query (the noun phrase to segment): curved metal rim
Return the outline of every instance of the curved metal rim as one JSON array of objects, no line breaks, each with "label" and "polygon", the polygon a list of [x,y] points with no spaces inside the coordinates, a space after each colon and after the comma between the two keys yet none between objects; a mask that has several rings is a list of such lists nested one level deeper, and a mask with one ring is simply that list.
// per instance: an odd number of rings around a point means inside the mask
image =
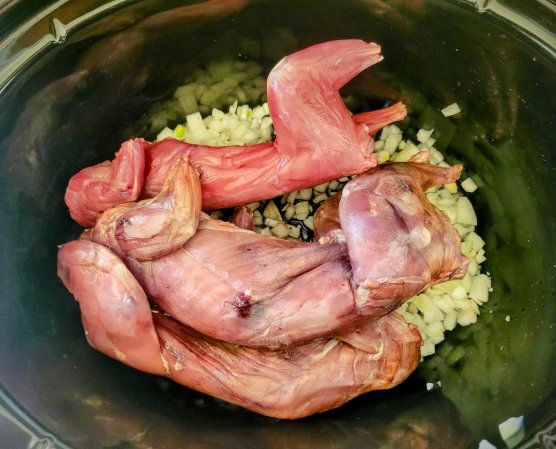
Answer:
[{"label": "curved metal rim", "polygon": [[90,11],[76,18],[65,24],[56,18],[51,18],[49,22],[51,31],[31,45],[12,55],[8,54],[10,49],[36,24],[46,20],[48,16],[72,0],[59,0],[45,9],[24,23],[0,43],[0,96],[19,72],[54,45],[62,44],[70,34],[78,30],[87,24],[101,17],[135,2],[135,0],[113,0]]},{"label": "curved metal rim", "polygon": [[37,420],[32,417],[15,401],[11,397],[1,386],[0,389],[0,414],[6,418],[16,427],[29,436],[28,449],[72,449],[67,445],[43,427]]},{"label": "curved metal rim", "polygon": [[527,441],[522,445],[521,444],[521,449],[531,449],[544,448],[548,449],[556,447],[556,420],[551,422],[550,422],[541,430],[536,433]]},{"label": "curved metal rim", "polygon": [[[506,5],[501,0],[464,0],[464,2],[469,4],[475,8],[479,13],[486,13],[503,20],[512,25],[515,29],[524,34],[532,40],[552,57],[556,57],[556,33],[552,30],[548,29],[541,25],[535,17],[528,17],[521,14],[516,10]],[[556,18],[556,5],[550,0],[532,0],[542,7],[545,14]]]}]

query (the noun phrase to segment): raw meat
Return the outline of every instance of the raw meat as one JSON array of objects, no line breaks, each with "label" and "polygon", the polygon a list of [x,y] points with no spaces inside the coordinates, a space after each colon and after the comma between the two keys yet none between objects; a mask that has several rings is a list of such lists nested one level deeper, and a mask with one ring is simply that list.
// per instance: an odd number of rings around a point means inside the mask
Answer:
[{"label": "raw meat", "polygon": [[102,212],[112,207],[125,202],[134,201],[138,198],[143,188],[145,163],[144,152],[144,146],[146,142],[142,139],[133,139],[123,143],[113,162],[106,161],[91,167],[87,167],[79,172],[70,179],[65,196],[65,201],[74,220],[84,227],[92,227]]},{"label": "raw meat", "polygon": [[268,416],[279,418],[294,419],[334,408],[365,392],[393,387],[403,381],[418,366],[421,338],[418,330],[393,314],[334,339],[315,340],[303,345],[276,351],[250,348],[215,340],[196,332],[159,312],[152,313],[145,294],[120,259],[108,249],[92,242],[82,240],[68,243],[61,247],[58,262],[58,272],[66,287],[73,293],[81,308],[83,322],[89,344],[119,361],[146,372],[168,376],[177,382]]},{"label": "raw meat", "polygon": [[387,164],[377,167],[349,182],[343,190],[339,206],[339,217],[342,231],[347,243],[354,284],[358,285],[357,300],[364,307],[377,301],[405,300],[436,283],[465,276],[468,260],[461,254],[460,238],[447,217],[427,200],[424,191],[433,186],[453,182],[459,178],[463,166],[442,167],[420,163],[408,162]]},{"label": "raw meat", "polygon": [[253,231],[254,229],[253,215],[253,211],[249,207],[245,206],[241,206],[236,208],[230,220],[231,223],[240,228]]},{"label": "raw meat", "polygon": [[[377,164],[372,134],[387,124],[405,118],[406,110],[401,102],[383,110],[350,116],[337,90],[358,73],[382,59],[379,45],[358,40],[340,40],[315,45],[286,57],[270,72],[267,85],[269,107],[277,138],[273,142],[242,146],[214,147],[189,144],[173,139],[166,139],[152,145],[138,139],[124,145],[138,147],[134,157],[141,159],[125,178],[126,187],[133,185],[132,194],[119,201],[134,201],[142,167],[145,165],[143,198],[158,195],[171,167],[179,157],[187,157],[201,175],[204,210],[244,205],[257,200],[271,198],[289,191],[307,187],[344,176],[363,172]],[[122,185],[109,177],[120,175],[117,160],[83,170],[70,181],[66,202],[74,219],[84,226],[92,226],[100,213],[117,204],[118,197],[114,195],[113,184]],[[87,186],[99,176],[100,171],[102,182],[100,192]]]},{"label": "raw meat", "polygon": [[122,362],[145,372],[156,374],[165,374],[167,370],[160,354],[160,344],[153,326],[150,308],[145,294],[133,276],[118,257],[104,246],[84,240],[68,242],[61,246],[58,255],[58,275],[66,287],[79,303],[85,334],[90,345],[102,352]]},{"label": "raw meat", "polygon": [[118,255],[131,257],[137,260],[151,260],[167,254],[181,247],[196,232],[201,210],[201,190],[198,173],[189,165],[185,159],[178,159],[169,175],[163,188],[154,198],[136,203],[130,202],[119,205],[105,211],[91,230],[86,231],[82,237],[92,240],[110,248]]},{"label": "raw meat", "polygon": [[[174,247],[171,236],[161,239],[171,251],[156,254],[156,258],[137,260],[133,253],[124,251],[118,241],[119,207],[114,214],[107,210],[92,232],[83,236],[113,249],[122,256],[149,297],[177,320],[213,338],[246,346],[276,348],[299,344],[316,338],[332,336],[379,318],[397,307],[405,300],[437,282],[463,276],[467,260],[461,255],[458,236],[445,216],[428,202],[423,190],[438,183],[450,182],[458,177],[461,167],[445,168],[425,164],[405,163],[378,167],[348,183],[339,204],[339,217],[341,242],[305,243],[276,239],[241,229],[229,223],[211,219],[204,214],[194,236]],[[167,184],[172,190],[186,191],[180,184],[198,184],[197,176],[179,177],[173,175]],[[140,227],[132,235],[149,248],[150,228]],[[157,219],[165,223],[164,214],[176,219],[174,225],[178,230],[181,224],[171,209],[159,209]],[[135,222],[134,211],[142,215],[142,208],[127,206],[124,213],[131,224]],[[183,214],[180,218],[189,224],[191,218]],[[183,208],[177,201],[173,206],[178,210]],[[143,238],[139,232],[149,230]],[[183,193],[181,200],[190,199]]]},{"label": "raw meat", "polygon": [[360,320],[355,304],[345,246],[338,244],[325,245],[288,241],[269,237],[240,229],[228,223],[207,219],[201,221],[196,234],[179,250],[155,260],[140,262],[129,259],[125,261],[139,282],[154,301],[177,320],[209,336],[230,342],[249,346],[277,348],[300,343],[317,337],[333,335],[340,329],[354,325]]},{"label": "raw meat", "polygon": [[[468,260],[461,254],[459,237],[445,216],[428,202],[424,191],[432,186],[457,180],[462,167],[438,167],[427,164],[428,154],[420,153],[410,162],[378,166],[371,135],[383,126],[406,115],[401,102],[383,110],[350,116],[337,90],[358,73],[381,59],[379,46],[354,39],[318,44],[282,59],[268,77],[268,101],[276,132],[276,141],[257,145],[214,148],[188,144],[170,138],[152,145],[139,138],[125,142],[114,160],[82,170],[70,180],[65,199],[73,218],[88,228],[81,239],[61,246],[58,258],[58,276],[80,304],[83,323],[89,344],[108,355],[142,371],[171,377],[179,383],[269,416],[294,419],[336,407],[369,390],[389,388],[404,380],[419,364],[421,339],[419,331],[391,311],[410,297],[439,282],[464,276]],[[238,208],[230,223],[214,220],[200,210],[241,205],[360,172],[338,195],[326,200],[314,219],[318,244],[274,239],[245,229],[253,228],[253,217],[246,207]],[[149,299],[161,309],[151,312]]]}]

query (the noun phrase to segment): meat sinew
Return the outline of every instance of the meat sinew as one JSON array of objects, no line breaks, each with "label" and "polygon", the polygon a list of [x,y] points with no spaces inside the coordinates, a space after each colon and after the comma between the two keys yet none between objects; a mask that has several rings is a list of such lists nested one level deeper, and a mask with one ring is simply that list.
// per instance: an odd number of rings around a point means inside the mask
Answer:
[{"label": "meat sinew", "polygon": [[171,378],[180,383],[268,416],[279,418],[294,419],[335,408],[365,392],[392,388],[407,378],[417,366],[420,358],[421,336],[416,328],[404,322],[402,318],[393,314],[384,317],[373,323],[362,326],[352,338],[360,346],[352,346],[349,342],[352,336],[348,335],[344,339],[315,340],[303,345],[276,351],[239,346],[210,339],[195,332],[166,317],[159,315],[155,316],[156,329],[163,346],[163,355],[169,363]]},{"label": "meat sinew", "polygon": [[68,289],[74,294],[81,308],[83,322],[88,340],[92,346],[112,357],[135,368],[155,374],[166,375],[179,383],[269,416],[292,419],[335,408],[360,394],[373,390],[392,388],[405,379],[418,365],[421,340],[419,332],[395,315],[390,315],[336,339],[321,339],[299,346],[276,351],[239,346],[209,338],[160,313],[152,313],[144,292],[120,259],[108,249],[92,242],[81,240],[61,246],[58,263],[59,275]]}]

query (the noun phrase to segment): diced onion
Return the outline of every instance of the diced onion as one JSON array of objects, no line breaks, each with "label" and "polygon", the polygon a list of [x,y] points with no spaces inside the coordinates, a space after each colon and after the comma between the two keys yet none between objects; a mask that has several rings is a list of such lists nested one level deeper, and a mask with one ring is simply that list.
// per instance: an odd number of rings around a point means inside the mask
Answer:
[{"label": "diced onion", "polygon": [[281,221],[281,215],[275,203],[271,199],[267,204],[263,211],[262,215],[266,218],[270,218],[279,221]]},{"label": "diced onion", "polygon": [[285,238],[289,236],[290,234],[290,229],[287,224],[281,222],[272,227],[271,229],[271,233],[277,237],[281,238]]},{"label": "diced onion", "polygon": [[459,223],[464,224],[475,226],[477,225],[477,218],[471,203],[468,198],[464,197],[460,197],[457,201],[457,217],[456,221]]},{"label": "diced onion", "polygon": [[508,440],[519,433],[519,432],[523,431],[524,427],[524,419],[523,415],[518,417],[511,417],[506,420],[498,425],[499,432],[503,440]]},{"label": "diced onion", "polygon": [[478,187],[477,184],[470,178],[468,178],[461,182],[461,186],[465,192],[471,193],[475,191]]},{"label": "diced onion", "polygon": [[496,446],[495,446],[485,439],[484,439],[479,442],[479,444],[478,449],[497,449]]},{"label": "diced onion", "polygon": [[298,198],[304,200],[310,200],[312,197],[313,193],[311,188],[307,188],[309,189],[303,189],[298,192]]},{"label": "diced onion", "polygon": [[458,104],[454,103],[447,106],[441,110],[441,113],[446,117],[452,116],[461,112],[461,110]]},{"label": "diced onion", "polygon": [[427,130],[423,129],[420,129],[417,133],[416,138],[417,136],[417,140],[421,143],[425,143],[432,135],[434,131],[434,129]]}]

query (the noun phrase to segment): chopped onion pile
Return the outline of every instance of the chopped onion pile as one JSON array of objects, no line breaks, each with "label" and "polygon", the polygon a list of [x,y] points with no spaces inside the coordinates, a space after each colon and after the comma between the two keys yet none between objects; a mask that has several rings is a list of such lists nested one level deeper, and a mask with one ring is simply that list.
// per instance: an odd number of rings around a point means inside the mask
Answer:
[{"label": "chopped onion pile", "polygon": [[199,112],[187,115],[185,124],[176,126],[173,130],[166,127],[156,136],[158,141],[168,137],[172,137],[189,143],[215,146],[253,144],[271,140],[273,132],[273,127],[267,103],[251,108],[247,105],[239,106],[236,100],[226,113],[214,107],[211,114],[203,118]]},{"label": "chopped onion pile", "polygon": [[172,99],[157,103],[145,116],[146,133],[151,134],[157,133],[164,128],[175,125],[184,121],[188,115],[199,112],[205,116],[210,114],[215,109],[223,109],[234,103],[258,105],[266,101],[266,79],[261,75],[263,71],[262,66],[252,61],[230,60],[208,62],[205,69],[196,70],[186,79],[184,84],[176,89]]},{"label": "chopped onion pile", "polygon": [[[480,306],[488,301],[492,289],[490,276],[481,272],[481,264],[485,261],[484,240],[475,232],[477,218],[471,202],[460,190],[456,182],[429,189],[426,193],[428,200],[448,216],[460,236],[462,253],[470,259],[467,273],[463,279],[450,281],[439,284],[412,298],[396,310],[407,322],[416,324],[425,340],[421,350],[422,357],[433,354],[437,344],[444,340],[446,331],[452,331],[457,325],[467,326],[477,321]],[[214,107],[203,118],[199,111],[188,114],[184,123],[172,129],[167,127],[157,135],[158,141],[169,136],[191,143],[211,145],[249,144],[272,140],[273,129],[267,103],[252,108],[246,104],[238,106],[237,97],[228,96],[232,104],[226,113]],[[309,188],[288,193],[279,198],[249,204],[254,216],[255,231],[262,234],[292,240],[312,241],[313,237],[313,216],[322,201],[340,191],[350,178],[346,177]],[[430,155],[430,163],[441,166],[449,166],[441,152],[435,148],[434,129],[419,129],[416,134],[417,143],[404,138],[402,130],[397,125],[389,125],[382,130],[375,146],[379,162],[405,162],[421,151],[428,150]],[[459,183],[464,192],[473,192],[479,187],[470,177]],[[217,220],[225,215],[225,211],[213,211],[210,215]],[[183,86],[175,92],[193,91],[193,87]],[[235,73],[236,79],[247,79]],[[205,75],[198,75],[199,80],[205,80]]]}]

